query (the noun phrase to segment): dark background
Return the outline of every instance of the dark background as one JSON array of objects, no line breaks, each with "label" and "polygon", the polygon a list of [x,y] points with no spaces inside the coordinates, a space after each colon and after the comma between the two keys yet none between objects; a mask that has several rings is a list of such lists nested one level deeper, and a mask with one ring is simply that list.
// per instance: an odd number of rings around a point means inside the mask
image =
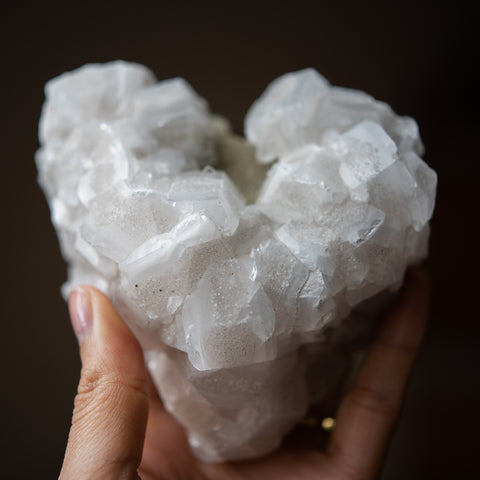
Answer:
[{"label": "dark background", "polygon": [[477,230],[480,182],[478,143],[479,115],[477,18],[466,2],[431,3],[406,0],[399,2],[317,2],[315,7],[299,1],[286,4],[223,2],[223,6],[199,2],[194,6],[182,2],[132,3],[128,8],[121,2],[38,3],[17,1],[1,11],[1,48],[2,218],[2,270],[1,391],[0,476],[7,479],[56,478],[62,462],[80,364],[77,347],[59,289],[66,275],[44,197],[37,185],[33,157],[37,146],[37,125],[43,98],[43,85],[49,78],[87,63],[123,59],[146,64],[161,78],[184,76],[200,94],[208,99],[212,110],[230,118],[236,131],[241,132],[244,112],[269,82],[281,74],[312,65],[334,84],[361,89],[391,104],[398,113],[413,116],[418,122],[427,151],[425,159],[439,174],[438,200],[432,227],[431,254],[428,264],[433,280],[431,325],[409,388],[405,409],[383,471],[382,479],[471,478],[478,469],[478,408],[480,404],[480,363],[478,313],[473,309],[478,297],[478,241]]}]

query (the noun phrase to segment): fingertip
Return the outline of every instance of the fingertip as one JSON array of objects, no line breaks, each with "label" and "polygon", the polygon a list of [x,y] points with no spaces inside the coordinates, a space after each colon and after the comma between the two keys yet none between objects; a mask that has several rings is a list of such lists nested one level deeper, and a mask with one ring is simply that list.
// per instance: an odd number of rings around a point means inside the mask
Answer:
[{"label": "fingertip", "polygon": [[404,284],[396,300],[384,316],[384,320],[377,334],[376,341],[392,344],[404,345],[417,351],[422,343],[426,332],[429,316],[430,280],[428,273],[424,270],[419,268],[410,268],[407,273]]},{"label": "fingertip", "polygon": [[[108,297],[101,291],[93,287],[88,287],[87,290],[90,296],[94,322],[93,330],[95,340],[105,361],[113,368],[128,372],[137,371],[137,372],[145,370],[144,364],[143,351],[137,339],[123,319],[119,314]],[[147,380],[145,375],[145,385]]]},{"label": "fingertip", "polygon": [[410,313],[414,318],[427,320],[431,289],[431,280],[429,274],[425,269],[416,267],[408,270],[403,293],[401,300],[404,306],[404,308],[410,310]]},{"label": "fingertip", "polygon": [[73,329],[79,343],[82,343],[84,339],[88,336],[92,329],[93,323],[93,316],[91,302],[91,298],[88,289],[77,287],[70,293],[68,301],[70,316]]},{"label": "fingertip", "polygon": [[423,267],[419,266],[412,266],[407,269],[405,280],[405,285],[414,286],[418,289],[420,289],[423,291],[429,292],[431,287],[431,279],[430,275],[427,270]]},{"label": "fingertip", "polygon": [[134,335],[118,313],[108,297],[94,286],[83,285],[76,287],[69,295],[69,307],[73,329],[79,342],[82,365],[95,370],[101,368],[122,379],[128,383],[130,377],[136,379],[136,383],[142,383],[142,390],[147,390],[147,379],[142,348]]},{"label": "fingertip", "polygon": [[407,268],[403,284],[397,296],[384,315],[384,322],[379,331],[391,329],[394,325],[403,324],[423,324],[427,322],[431,287],[431,281],[428,272],[424,269],[417,266]]}]

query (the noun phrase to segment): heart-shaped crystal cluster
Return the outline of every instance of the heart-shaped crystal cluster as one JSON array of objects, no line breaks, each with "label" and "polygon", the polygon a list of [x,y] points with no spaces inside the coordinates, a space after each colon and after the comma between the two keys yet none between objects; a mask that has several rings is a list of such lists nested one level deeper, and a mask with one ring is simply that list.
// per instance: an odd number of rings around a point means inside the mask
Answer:
[{"label": "heart-shaped crystal cluster", "polygon": [[37,154],[39,179],[49,201],[62,252],[70,267],[64,294],[77,284],[92,284],[108,294],[142,344],[150,371],[167,409],[186,427],[191,446],[199,457],[211,461],[257,457],[277,447],[286,432],[303,416],[312,402],[323,402],[344,378],[347,352],[358,346],[357,340],[372,328],[372,312],[385,293],[400,286],[406,267],[426,256],[430,219],[434,205],[437,175],[421,160],[422,146],[414,119],[396,116],[389,106],[357,91],[333,87],[313,69],[287,74],[274,81],[253,105],[246,118],[246,140],[232,134],[225,119],[211,115],[206,102],[181,78],[157,83],[150,70],[136,64],[117,62],[101,65],[89,65],[48,82],[40,129],[41,147]]}]

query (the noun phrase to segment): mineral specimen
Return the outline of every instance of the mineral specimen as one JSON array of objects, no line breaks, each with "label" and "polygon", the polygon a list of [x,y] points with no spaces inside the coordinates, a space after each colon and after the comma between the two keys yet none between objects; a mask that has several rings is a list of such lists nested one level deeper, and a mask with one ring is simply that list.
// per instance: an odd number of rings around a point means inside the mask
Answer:
[{"label": "mineral specimen", "polygon": [[199,457],[209,461],[251,458],[272,451],[313,402],[322,403],[344,378],[348,352],[358,347],[358,339],[372,328],[372,309],[384,293],[400,287],[406,267],[425,257],[436,188],[436,174],[421,160],[422,146],[414,119],[396,116],[389,106],[357,91],[333,87],[313,69],[287,74],[274,81],[252,106],[246,118],[246,140],[231,134],[227,121],[210,113],[207,104],[184,80],[177,78],[157,83],[151,72],[140,65],[115,62],[103,65],[89,65],[49,81],[40,126],[41,147],[36,156],[40,182],[49,201],[62,252],[70,267],[64,294],[78,284],[91,283],[108,294],[142,344],[147,363],[166,408],[185,426],[191,446]]}]

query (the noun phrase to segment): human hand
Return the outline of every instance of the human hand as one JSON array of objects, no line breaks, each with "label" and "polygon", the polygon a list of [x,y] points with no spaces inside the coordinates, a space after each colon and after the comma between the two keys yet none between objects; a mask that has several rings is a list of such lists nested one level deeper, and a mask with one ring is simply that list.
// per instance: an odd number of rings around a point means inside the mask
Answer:
[{"label": "human hand", "polygon": [[239,463],[205,464],[191,455],[183,428],[165,410],[152,385],[145,367],[141,348],[107,298],[93,287],[82,287],[71,294],[69,304],[73,326],[79,341],[83,368],[75,402],[72,424],[60,480],[86,479],[161,480],[293,480],[299,479],[360,480],[375,479],[379,473],[389,441],[401,409],[406,385],[425,331],[428,312],[429,280],[422,271],[413,270],[408,273],[405,284],[394,307],[387,314],[352,387],[344,398],[339,408],[335,426],[326,451],[282,449],[261,459]]}]

